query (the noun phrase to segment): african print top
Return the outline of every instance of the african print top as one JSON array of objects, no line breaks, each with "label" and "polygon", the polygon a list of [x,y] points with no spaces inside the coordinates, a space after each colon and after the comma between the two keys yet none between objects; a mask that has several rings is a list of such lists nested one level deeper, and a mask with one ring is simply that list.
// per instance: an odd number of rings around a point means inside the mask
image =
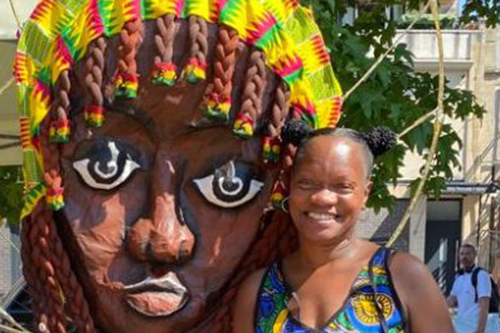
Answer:
[{"label": "african print top", "polygon": [[280,262],[269,267],[263,278],[258,294],[256,309],[255,325],[257,333],[341,333],[345,332],[358,333],[405,333],[405,321],[403,317],[402,307],[393,285],[387,263],[390,252],[388,248],[380,247],[371,259],[369,264],[364,266],[358,275],[345,302],[343,307],[332,316],[324,327],[313,329],[301,323],[290,314],[287,308],[287,302],[291,297],[291,290],[284,279]]}]

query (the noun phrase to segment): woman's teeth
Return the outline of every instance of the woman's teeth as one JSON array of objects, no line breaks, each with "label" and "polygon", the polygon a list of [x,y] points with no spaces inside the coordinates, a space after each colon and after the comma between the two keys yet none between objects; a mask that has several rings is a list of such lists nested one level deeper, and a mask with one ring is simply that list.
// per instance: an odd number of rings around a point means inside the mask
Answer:
[{"label": "woman's teeth", "polygon": [[338,218],[338,215],[329,213],[322,213],[308,212],[307,215],[309,217],[316,220],[334,220]]}]

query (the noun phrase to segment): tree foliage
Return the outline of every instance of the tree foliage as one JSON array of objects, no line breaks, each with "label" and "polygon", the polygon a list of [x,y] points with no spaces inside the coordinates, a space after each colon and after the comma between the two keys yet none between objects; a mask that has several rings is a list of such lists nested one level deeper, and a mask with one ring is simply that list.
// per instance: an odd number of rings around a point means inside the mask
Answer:
[{"label": "tree foliage", "polygon": [[22,172],[21,167],[17,166],[0,166],[0,220],[5,219],[12,225],[18,225],[23,204],[23,195]]},{"label": "tree foliage", "polygon": [[477,22],[481,19],[484,19],[486,26],[494,28],[500,21],[500,0],[468,0],[465,5],[462,14],[461,22],[468,23],[472,21]]},{"label": "tree foliage", "polygon": [[[426,2],[421,0],[375,0],[359,2],[352,0],[302,0],[303,3],[311,7],[322,31],[328,48],[331,54],[336,75],[345,91],[351,87],[366,73],[377,57],[384,53],[393,43],[396,35],[398,23],[386,16],[387,6],[402,5],[408,10],[418,10]],[[437,107],[437,94],[438,78],[430,74],[416,72],[413,65],[414,57],[404,44],[400,44],[394,50],[377,68],[373,74],[345,101],[344,112],[340,125],[363,131],[374,125],[386,125],[398,133]],[[388,192],[388,184],[395,184],[401,176],[400,171],[405,153],[409,151],[415,152],[425,158],[432,139],[432,123],[429,121],[411,131],[396,148],[379,159],[374,171],[374,188],[368,204],[377,210],[383,207],[390,208],[396,199]],[[459,136],[449,124],[444,124],[440,140],[438,151],[431,169],[430,177],[425,189],[427,193],[438,195],[452,177],[452,167],[460,167],[459,152],[462,143]],[[0,217],[5,217],[11,223],[18,223],[22,203],[21,171],[19,167],[0,167]],[[477,102],[471,92],[457,89],[445,88],[445,112],[450,119],[464,119],[470,116],[480,117],[486,112]],[[469,22],[484,17],[488,26],[495,27],[499,20],[500,0],[469,0],[465,7],[462,22]],[[338,19],[347,12],[347,8],[358,6],[358,16],[352,24],[344,24]]]},{"label": "tree foliage", "polygon": [[[414,57],[404,44],[399,44],[389,56],[380,64],[372,75],[344,102],[344,114],[339,125],[365,131],[375,125],[384,125],[399,133],[423,116],[437,107],[438,76],[429,74],[416,72],[413,63]],[[350,0],[310,0],[305,2],[312,8],[331,54],[334,70],[344,90],[349,90],[368,70],[378,57],[392,46],[396,36],[398,22],[388,18],[385,11],[389,6],[399,4],[408,9],[418,9],[426,3],[424,1],[410,0],[369,1],[361,3]],[[397,182],[406,151],[414,152],[425,158],[431,143],[433,132],[432,119],[411,131],[408,135],[401,138],[401,144],[378,160],[374,173],[374,188],[368,204],[377,210],[383,207],[390,208],[396,199],[388,192],[388,184]],[[425,188],[426,193],[438,196],[448,180],[452,179],[454,167],[460,168],[459,153],[462,143],[460,138],[450,124],[445,124],[441,133],[437,155],[432,165],[429,180]],[[471,92],[447,87],[444,98],[445,112],[449,119],[464,119],[470,116],[480,117],[487,111],[479,105]],[[350,24],[342,24],[339,19],[346,13],[348,6],[358,6],[358,17]]]}]

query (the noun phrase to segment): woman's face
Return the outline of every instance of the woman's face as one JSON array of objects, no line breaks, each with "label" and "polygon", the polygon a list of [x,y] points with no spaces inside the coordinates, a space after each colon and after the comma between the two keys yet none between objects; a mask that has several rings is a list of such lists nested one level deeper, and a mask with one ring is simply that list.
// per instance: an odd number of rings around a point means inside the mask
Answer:
[{"label": "woman's face", "polygon": [[291,185],[289,201],[289,209],[294,223],[298,230],[299,237],[302,241],[323,244],[340,241],[349,236],[366,201],[372,184],[367,180],[365,159],[363,158],[360,144],[344,138],[325,135],[313,138],[303,147],[295,163],[291,178]]},{"label": "woman's face", "polygon": [[77,270],[96,320],[103,332],[185,332],[199,322],[220,296],[255,237],[263,211],[267,204],[275,174],[260,162],[260,138],[242,141],[233,136],[228,124],[214,125],[202,121],[199,105],[206,88],[206,83],[168,88],[155,86],[144,81],[139,97],[131,102],[113,105],[106,110],[105,126],[97,130],[86,129],[83,113],[74,115],[72,142],[62,146],[61,164],[65,191],[65,208],[59,218],[69,226],[73,260],[81,267]]}]

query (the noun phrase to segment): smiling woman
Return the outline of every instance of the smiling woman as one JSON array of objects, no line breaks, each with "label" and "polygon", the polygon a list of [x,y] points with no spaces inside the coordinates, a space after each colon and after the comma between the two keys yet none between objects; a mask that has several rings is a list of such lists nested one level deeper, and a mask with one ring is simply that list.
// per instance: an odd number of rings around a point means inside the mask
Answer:
[{"label": "smiling woman", "polygon": [[354,229],[360,213],[366,202],[372,185],[370,179],[374,155],[381,154],[396,143],[395,134],[383,128],[376,128],[368,135],[345,129],[321,129],[313,132],[299,123],[290,122],[285,127],[282,134],[286,141],[292,141],[297,147],[290,178],[290,193],[288,203],[289,214],[298,233],[299,243],[298,249],[286,257],[251,275],[241,287],[235,309],[234,333],[260,332],[265,333],[338,333],[342,332],[361,333],[377,332],[386,333],[410,332],[415,333],[449,333],[453,331],[445,302],[432,276],[422,263],[405,253],[395,253],[388,249],[354,237]]},{"label": "smiling woman", "polygon": [[41,332],[66,332],[68,316],[80,332],[230,332],[230,310],[238,283],[249,273],[291,250],[294,232],[279,213],[268,212],[270,198],[279,199],[281,186],[275,186],[285,155],[279,135],[284,124],[294,117],[315,128],[334,126],[340,117],[341,92],[331,68],[329,58],[310,12],[295,1],[129,0],[83,1],[43,0],[29,19],[19,44],[15,72],[19,88],[21,124],[27,196],[22,229],[24,272],[32,297],[37,329]]}]

